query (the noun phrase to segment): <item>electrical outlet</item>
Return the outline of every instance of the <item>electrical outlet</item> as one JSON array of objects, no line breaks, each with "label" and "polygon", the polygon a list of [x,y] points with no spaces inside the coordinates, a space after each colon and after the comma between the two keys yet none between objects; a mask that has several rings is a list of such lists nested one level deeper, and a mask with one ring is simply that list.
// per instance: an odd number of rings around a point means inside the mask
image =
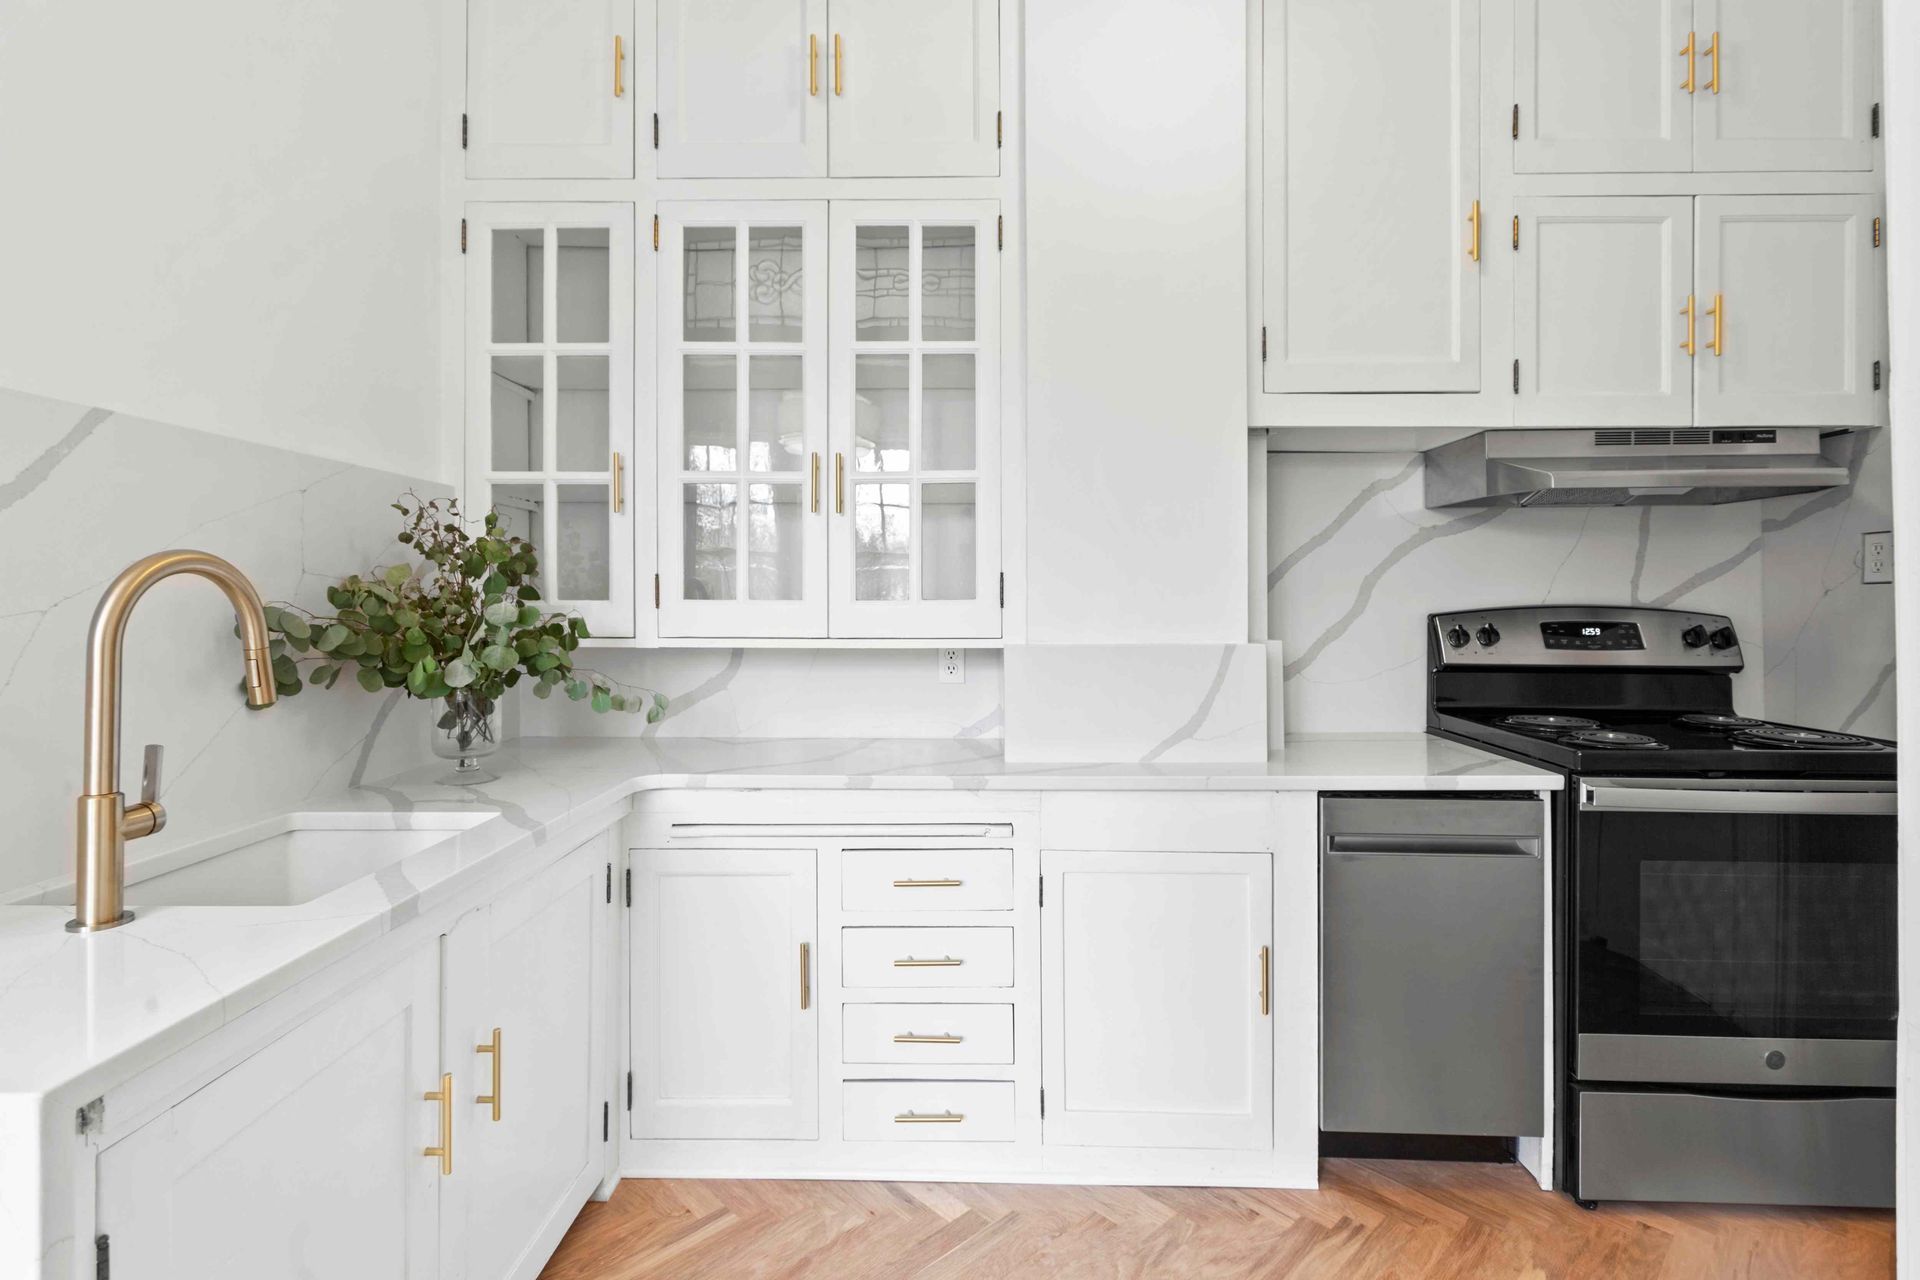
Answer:
[{"label": "electrical outlet", "polygon": [[938,680],[943,683],[964,683],[964,650],[955,648],[937,650],[938,670]]},{"label": "electrical outlet", "polygon": [[1894,534],[1889,531],[1865,533],[1863,539],[1861,582],[1867,584],[1885,584],[1893,582]]}]

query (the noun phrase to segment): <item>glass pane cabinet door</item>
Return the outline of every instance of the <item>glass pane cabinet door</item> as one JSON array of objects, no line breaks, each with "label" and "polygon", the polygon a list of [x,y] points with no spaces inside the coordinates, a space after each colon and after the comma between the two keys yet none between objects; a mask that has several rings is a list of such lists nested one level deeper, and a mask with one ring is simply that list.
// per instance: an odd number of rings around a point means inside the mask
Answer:
[{"label": "glass pane cabinet door", "polygon": [[491,507],[508,530],[535,543],[542,568],[541,593],[553,606],[579,612],[596,636],[631,637],[635,627],[634,516],[629,471],[634,423],[633,214],[629,204],[475,205],[468,212],[468,373],[465,511],[476,520]]},{"label": "glass pane cabinet door", "polygon": [[659,332],[660,634],[667,637],[823,637],[827,635],[826,530],[830,478],[826,473],[827,345],[827,205],[821,202],[767,203],[686,202],[661,204]]},{"label": "glass pane cabinet door", "polygon": [[837,637],[995,638],[1002,634],[999,589],[999,422],[997,205],[992,202],[852,202],[833,205],[833,385],[831,414],[834,488],[831,554],[832,634]]}]

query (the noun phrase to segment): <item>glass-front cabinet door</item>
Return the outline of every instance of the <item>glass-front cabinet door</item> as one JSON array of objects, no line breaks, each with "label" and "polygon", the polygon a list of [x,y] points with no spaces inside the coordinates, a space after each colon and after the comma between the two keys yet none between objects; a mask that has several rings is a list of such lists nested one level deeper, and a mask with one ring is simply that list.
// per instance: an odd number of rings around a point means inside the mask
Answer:
[{"label": "glass-front cabinet door", "polygon": [[465,510],[475,520],[491,507],[508,531],[531,541],[539,553],[542,595],[552,606],[579,612],[595,636],[631,637],[635,626],[634,513],[626,474],[634,422],[633,213],[630,204],[493,204],[468,207],[468,340]]},{"label": "glass-front cabinet door", "polygon": [[832,208],[831,389],[832,512],[830,546],[831,634],[849,638],[991,638],[999,636],[999,424],[997,203],[996,202],[835,202]]},{"label": "glass-front cabinet door", "polygon": [[826,288],[828,205],[816,202],[685,202],[660,205],[658,352],[660,634],[664,637],[824,637],[828,635],[826,532],[827,297]]}]

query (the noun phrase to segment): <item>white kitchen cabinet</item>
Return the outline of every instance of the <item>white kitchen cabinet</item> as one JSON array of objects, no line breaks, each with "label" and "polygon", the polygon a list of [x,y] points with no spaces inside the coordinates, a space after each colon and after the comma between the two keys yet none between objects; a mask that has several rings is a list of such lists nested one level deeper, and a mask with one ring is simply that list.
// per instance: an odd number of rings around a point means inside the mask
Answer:
[{"label": "white kitchen cabinet", "polygon": [[1514,337],[1518,362],[1513,420],[1516,426],[1686,426],[1693,422],[1691,345],[1697,350],[1698,301],[1692,299],[1693,201],[1686,197],[1560,197],[1519,199],[1514,301]]},{"label": "white kitchen cabinet", "polygon": [[747,204],[708,202],[661,205],[659,332],[660,631],[663,636],[741,636],[821,637],[827,635],[827,286],[827,205],[818,201]]},{"label": "white kitchen cabinet", "polygon": [[1687,171],[1693,167],[1692,96],[1684,83],[1685,58],[1675,59],[1692,29],[1693,0],[1515,0],[1514,167],[1518,173]]},{"label": "white kitchen cabinet", "polygon": [[998,173],[998,0],[830,0],[831,100],[828,115],[832,175],[845,177],[912,176],[990,176]]},{"label": "white kitchen cabinet", "polygon": [[1043,1141],[1049,1145],[1267,1150],[1273,1145],[1272,854],[1263,853],[1176,853],[1043,850],[1042,929],[1043,1062],[1046,1100]]},{"label": "white kitchen cabinet", "polygon": [[445,1058],[460,1090],[455,1113],[461,1160],[443,1188],[443,1275],[468,1280],[503,1280],[536,1274],[579,1209],[609,1170],[611,1087],[608,990],[612,903],[612,839],[605,833],[584,844],[519,887],[458,921],[446,940]]},{"label": "white kitchen cabinet", "polygon": [[1700,349],[1694,360],[1695,421],[1701,426],[1870,425],[1885,420],[1884,365],[1886,350],[1885,267],[1878,247],[1881,198],[1867,195],[1817,196],[1703,196],[1696,201],[1696,291],[1701,312]]},{"label": "white kitchen cabinet", "polygon": [[658,11],[658,174],[663,177],[807,177],[827,174],[830,49],[826,0],[661,0]]},{"label": "white kitchen cabinet", "polygon": [[634,1071],[632,1136],[642,1139],[814,1139],[818,1137],[819,1074],[815,877],[816,852],[806,849],[640,849],[632,853],[633,894],[630,1053]]},{"label": "white kitchen cabinet", "polygon": [[106,1237],[115,1280],[255,1280],[263,1276],[348,1276],[379,1280],[430,1280],[438,1274],[440,1194],[447,1181],[465,1171],[461,1108],[453,1106],[453,1159],[445,1177],[441,1158],[422,1153],[449,1140],[439,1094],[447,1085],[439,1059],[439,948],[427,947],[239,1063],[100,1154],[97,1161],[98,1234]]},{"label": "white kitchen cabinet", "polygon": [[1866,170],[1874,167],[1873,127],[1878,80],[1878,9],[1875,0],[1693,0],[1696,55],[1694,106],[1694,168],[1702,171],[1757,170]]},{"label": "white kitchen cabinet", "polygon": [[633,213],[629,203],[602,204],[485,204],[469,206],[464,228],[467,248],[466,435],[467,515],[496,510],[507,532],[531,540],[540,559],[543,597],[552,607],[577,611],[597,637],[634,635],[634,503],[627,472],[634,445]]},{"label": "white kitchen cabinet", "polygon": [[463,125],[468,178],[629,178],[633,177],[633,0],[467,0],[467,115]]},{"label": "white kitchen cabinet", "polygon": [[1480,256],[1499,236],[1483,233],[1479,185],[1479,0],[1267,0],[1264,12],[1262,251],[1265,392],[1473,392],[1480,387]]}]

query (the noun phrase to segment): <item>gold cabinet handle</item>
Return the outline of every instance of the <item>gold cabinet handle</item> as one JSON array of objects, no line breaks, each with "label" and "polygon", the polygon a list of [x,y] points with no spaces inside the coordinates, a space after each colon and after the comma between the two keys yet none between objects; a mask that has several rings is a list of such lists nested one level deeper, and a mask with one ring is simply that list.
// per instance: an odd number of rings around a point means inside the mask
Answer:
[{"label": "gold cabinet handle", "polygon": [[424,1100],[439,1102],[440,1145],[424,1148],[422,1154],[428,1157],[437,1157],[440,1162],[440,1172],[442,1176],[450,1176],[453,1170],[453,1078],[451,1073],[442,1074],[439,1090],[424,1093]]},{"label": "gold cabinet handle", "polygon": [[833,37],[833,51],[834,67],[833,72],[835,96],[842,96],[844,92],[843,75],[843,58],[844,52],[841,34],[835,33]]},{"label": "gold cabinet handle", "polygon": [[818,513],[820,509],[820,476],[821,464],[819,452],[813,452],[811,456],[810,471],[810,508],[812,513]]},{"label": "gold cabinet handle", "polygon": [[491,1055],[491,1094],[476,1095],[475,1104],[491,1106],[491,1121],[498,1123],[502,1117],[502,1030],[497,1027],[492,1030],[491,1043],[476,1045],[475,1053]]},{"label": "gold cabinet handle", "polygon": [[818,74],[818,35],[808,34],[808,72],[809,96],[817,96],[819,91]]},{"label": "gold cabinet handle", "polygon": [[956,1045],[962,1043],[963,1037],[950,1034],[922,1035],[909,1032],[892,1036],[895,1044],[925,1044]]},{"label": "gold cabinet handle", "polygon": [[835,514],[844,514],[844,454],[835,452],[834,459]]},{"label": "gold cabinet handle", "polygon": [[894,1117],[895,1123],[902,1124],[955,1124],[964,1122],[965,1116],[948,1111],[938,1115],[921,1115],[911,1111]]},{"label": "gold cabinet handle", "polygon": [[892,883],[895,888],[938,888],[963,887],[963,882],[958,879],[895,879]]},{"label": "gold cabinet handle", "polygon": [[1685,44],[1677,55],[1686,59],[1686,76],[1680,86],[1686,92],[1693,95],[1696,91],[1695,59],[1697,50],[1696,45],[1696,34],[1690,30]]},{"label": "gold cabinet handle", "polygon": [[1686,339],[1679,347],[1690,357],[1697,354],[1696,331],[1696,296],[1689,294],[1685,307],[1678,313],[1686,319]]},{"label": "gold cabinet handle", "polygon": [[624,97],[624,67],[625,57],[623,37],[616,34],[614,38],[614,93],[616,98]]},{"label": "gold cabinet handle", "polygon": [[1724,355],[1724,341],[1726,329],[1726,319],[1723,293],[1715,293],[1713,304],[1703,314],[1714,321],[1713,329],[1707,344],[1709,350],[1717,357]]},{"label": "gold cabinet handle", "polygon": [[1476,199],[1471,205],[1469,217],[1470,239],[1467,255],[1470,261],[1479,262],[1481,255],[1481,203]]},{"label": "gold cabinet handle", "polygon": [[1713,34],[1707,47],[1704,51],[1710,62],[1710,75],[1706,87],[1709,92],[1717,95],[1720,90],[1721,63],[1720,36],[1716,30]]},{"label": "gold cabinet handle", "polygon": [[932,959],[922,959],[909,956],[897,959],[893,963],[894,967],[907,968],[957,967],[964,963],[962,959],[947,957]]},{"label": "gold cabinet handle", "polygon": [[611,468],[612,475],[611,494],[611,509],[614,514],[621,514],[624,509],[624,458],[620,452],[616,451],[612,453]]},{"label": "gold cabinet handle", "polygon": [[1262,1016],[1269,1016],[1271,1012],[1271,954],[1270,947],[1262,946],[1259,952],[1260,1007]]},{"label": "gold cabinet handle", "polygon": [[800,982],[800,1008],[805,1011],[811,1007],[810,944],[802,941],[799,945]]}]

